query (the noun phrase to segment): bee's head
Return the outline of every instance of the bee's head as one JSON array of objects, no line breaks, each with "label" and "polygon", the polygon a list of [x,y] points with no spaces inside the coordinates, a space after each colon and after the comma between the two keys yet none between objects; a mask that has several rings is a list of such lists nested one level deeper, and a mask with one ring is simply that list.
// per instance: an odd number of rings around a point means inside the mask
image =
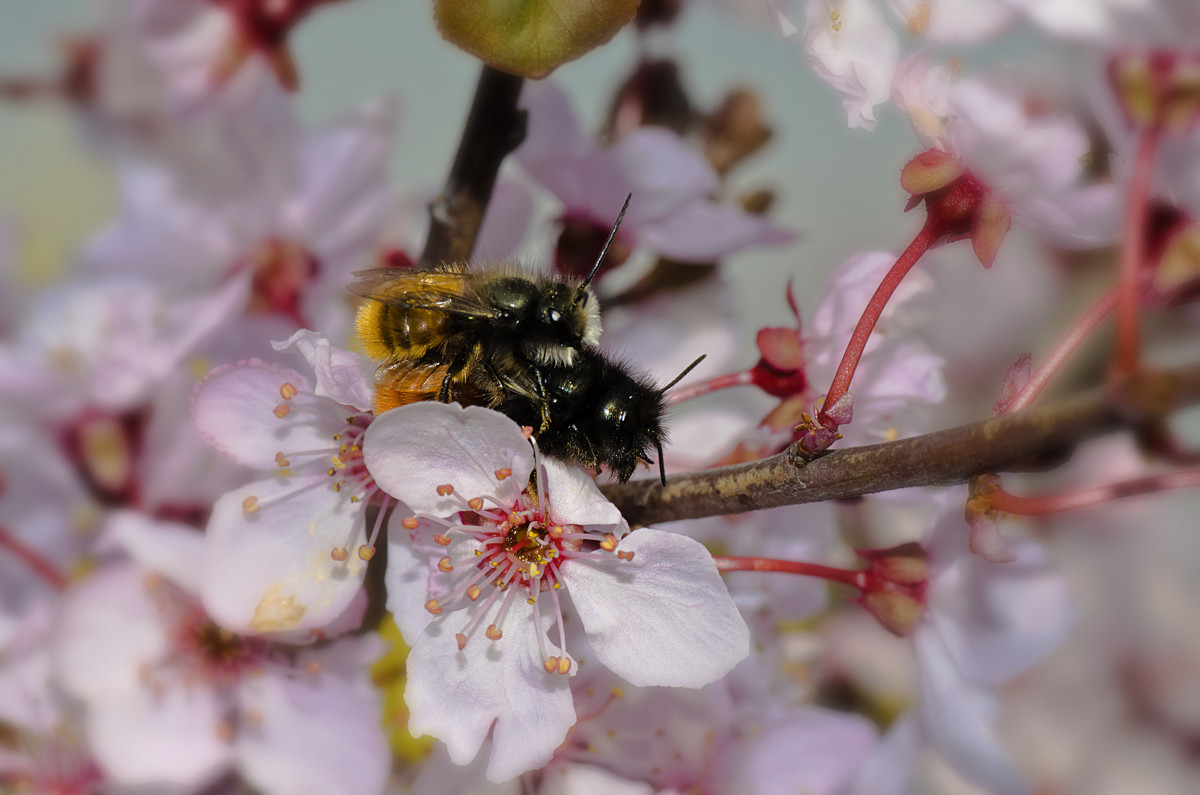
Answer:
[{"label": "bee's head", "polygon": [[650,463],[649,455],[657,450],[661,454],[664,432],[662,423],[666,408],[663,393],[638,377],[631,377],[611,379],[608,387],[596,408],[595,429],[597,433],[596,445],[601,458],[621,482],[627,481],[642,463]]},{"label": "bee's head", "polygon": [[544,340],[542,355],[535,358],[543,364],[570,365],[574,360],[574,351],[582,345],[594,345],[599,339],[601,326],[598,303],[588,287],[551,282],[540,292],[534,314]]}]

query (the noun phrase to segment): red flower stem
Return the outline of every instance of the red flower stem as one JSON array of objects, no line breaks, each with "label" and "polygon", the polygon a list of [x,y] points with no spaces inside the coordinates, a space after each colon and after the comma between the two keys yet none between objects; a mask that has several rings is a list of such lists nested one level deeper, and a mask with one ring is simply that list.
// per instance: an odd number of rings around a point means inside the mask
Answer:
[{"label": "red flower stem", "polygon": [[1107,293],[1080,318],[1033,374],[1030,379],[1006,409],[1005,413],[1012,412],[1028,407],[1047,384],[1094,329],[1116,306],[1120,292],[1119,288],[1115,288]]},{"label": "red flower stem", "polygon": [[67,577],[37,551],[28,546],[17,538],[4,528],[0,526],[0,548],[6,549],[19,558],[51,586],[60,591],[65,591],[69,584]]},{"label": "red flower stem", "polygon": [[706,381],[672,390],[667,396],[668,404],[676,404],[702,396],[722,389],[753,384],[753,374],[751,370],[746,370],[716,377]]},{"label": "red flower stem", "polygon": [[1187,470],[1150,476],[1070,493],[1044,497],[1019,497],[999,488],[990,494],[991,505],[1002,512],[1027,516],[1051,514],[1086,507],[1121,498],[1174,489],[1200,486],[1200,469]]},{"label": "red flower stem", "polygon": [[1138,326],[1139,304],[1138,287],[1140,272],[1145,254],[1146,220],[1150,187],[1159,138],[1159,129],[1153,125],[1142,132],[1138,146],[1132,179],[1130,183],[1118,282],[1119,292],[1117,307],[1117,333],[1114,366],[1114,376],[1127,376],[1137,369],[1139,356],[1139,331]]},{"label": "red flower stem", "polygon": [[866,588],[866,571],[843,569],[805,562],[752,557],[713,556],[719,571],[759,571],[782,572],[815,577],[842,583],[860,589]]},{"label": "red flower stem", "polygon": [[832,383],[824,400],[824,407],[832,406],[849,391],[850,383],[868,340],[886,305],[904,277],[936,240],[938,233],[932,224],[926,223],[888,272],[873,294],[857,325],[845,350]]}]

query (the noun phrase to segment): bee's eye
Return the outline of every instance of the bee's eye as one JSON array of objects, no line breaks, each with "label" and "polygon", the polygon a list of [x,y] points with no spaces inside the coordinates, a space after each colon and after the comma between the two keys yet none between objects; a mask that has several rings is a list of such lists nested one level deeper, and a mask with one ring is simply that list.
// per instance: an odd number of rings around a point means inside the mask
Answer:
[{"label": "bee's eye", "polygon": [[550,309],[548,313],[549,320],[553,323],[557,323],[561,320],[561,316],[560,312],[556,309]]}]

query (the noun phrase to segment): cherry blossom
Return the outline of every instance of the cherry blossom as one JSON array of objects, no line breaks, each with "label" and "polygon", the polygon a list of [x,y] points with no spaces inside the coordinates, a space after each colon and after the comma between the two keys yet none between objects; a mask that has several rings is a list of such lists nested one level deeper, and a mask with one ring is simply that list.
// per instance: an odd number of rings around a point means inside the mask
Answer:
[{"label": "cherry blossom", "polygon": [[912,55],[899,68],[893,94],[900,108],[909,114],[920,141],[949,154],[994,197],[1017,225],[1057,245],[1078,248],[1094,247],[1117,239],[1119,208],[1117,189],[1113,184],[1081,184],[1083,163],[1091,145],[1081,126],[1067,115],[1029,116],[1017,91],[1006,90],[975,76],[952,83],[943,67],[931,64],[927,52]]},{"label": "cherry blossom", "polygon": [[9,632],[0,634],[0,720],[15,738],[0,749],[0,786],[17,791],[57,793],[93,792],[103,784],[103,777],[86,746],[80,710],[53,679],[49,645],[52,611],[50,602],[39,602],[14,622]]},{"label": "cherry blossom", "polygon": [[350,117],[327,128],[300,134],[285,120],[257,132],[273,136],[273,157],[263,158],[248,152],[246,168],[236,176],[252,185],[230,197],[225,186],[211,186],[201,193],[182,191],[177,173],[153,164],[132,164],[121,171],[122,214],[117,221],[90,241],[82,255],[84,269],[94,273],[134,273],[177,291],[209,290],[240,278],[248,279],[243,328],[226,334],[222,360],[266,353],[263,341],[288,335],[298,327],[316,326],[335,339],[349,332],[348,314],[340,301],[352,272],[369,266],[393,207],[393,193],[383,177],[394,118],[394,104],[387,100],[371,103]]},{"label": "cherry blossom", "polygon": [[53,664],[66,690],[85,704],[88,742],[104,772],[116,782],[130,786],[199,788],[234,766],[262,792],[332,791],[379,792],[387,772],[386,746],[377,722],[375,698],[354,673],[381,652],[374,638],[345,640],[323,649],[300,653],[291,665],[283,653],[262,640],[240,636],[215,623],[199,605],[203,537],[186,526],[152,522],[131,512],[116,514],[110,532],[137,562],[111,564],[72,589],[63,602],[54,631]]},{"label": "cherry blossom", "polygon": [[[930,564],[926,614],[913,635],[919,693],[916,721],[924,738],[965,778],[999,794],[1028,792],[996,738],[994,724],[999,704],[996,688],[1029,668],[1062,643],[1074,622],[1075,610],[1063,577],[1056,571],[1042,547],[1031,541],[1014,542],[1012,563],[991,563],[968,553],[966,527],[961,515],[961,500],[945,497],[924,542]],[[962,497],[960,488],[951,494]]]},{"label": "cherry blossom", "polygon": [[[375,367],[365,357],[336,349],[320,335],[302,330],[281,347],[296,346],[312,366],[315,382],[294,370],[253,360],[217,368],[196,388],[191,405],[199,434],[235,462],[273,475],[227,493],[214,504],[204,545],[208,569],[200,589],[207,611],[226,628],[245,633],[309,630],[317,632],[341,615],[359,592],[363,576],[385,522],[390,500],[379,492],[362,456],[363,437],[372,420],[370,379]],[[367,510],[370,505],[379,506],[371,521]]]},{"label": "cherry blossom", "polygon": [[872,0],[810,0],[806,5],[806,17],[802,42],[806,61],[818,76],[842,94],[842,106],[848,117],[850,128],[874,129],[876,122],[873,107],[888,98],[894,68],[899,58],[898,38]]},{"label": "cherry blossom", "polygon": [[614,244],[623,243],[631,248],[644,246],[661,255],[685,262],[710,262],[752,246],[787,244],[793,236],[762,217],[715,203],[711,197],[719,185],[718,175],[705,158],[672,132],[662,128],[637,128],[606,149],[583,135],[566,95],[553,83],[528,85],[521,101],[531,114],[526,139],[513,155],[525,170],[564,204],[560,219],[569,228],[576,225],[603,230],[599,243],[611,227],[627,194],[633,196]]},{"label": "cherry blossom", "polygon": [[416,404],[392,410],[375,421],[363,445],[367,464],[380,486],[414,512],[402,522],[409,537],[392,536],[389,543],[389,606],[412,649],[406,693],[413,733],[429,733],[445,741],[452,761],[463,765],[475,757],[490,730],[493,743],[487,777],[498,782],[545,763],[576,719],[568,682],[581,661],[567,650],[565,616],[576,613],[598,662],[633,685],[699,687],[723,676],[748,652],[748,633],[706,550],[689,538],[647,527],[630,534],[626,523],[582,471],[548,459],[538,464],[536,484],[526,489],[536,458],[522,430],[500,414],[476,407]]}]

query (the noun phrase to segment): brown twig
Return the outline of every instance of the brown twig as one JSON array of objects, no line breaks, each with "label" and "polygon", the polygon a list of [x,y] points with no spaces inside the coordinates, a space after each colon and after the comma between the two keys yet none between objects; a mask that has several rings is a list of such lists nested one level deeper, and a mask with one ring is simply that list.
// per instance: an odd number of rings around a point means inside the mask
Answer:
[{"label": "brown twig", "polygon": [[836,450],[807,463],[790,451],[756,462],[673,476],[664,489],[654,478],[602,489],[632,525],[642,525],[853,497],[907,487],[953,485],[983,473],[1027,469],[1058,460],[1077,443],[1121,427],[1136,427],[1159,420],[1182,406],[1200,402],[1200,364],[1177,370],[1140,374],[1119,386],[970,424],[894,442]]},{"label": "brown twig", "polygon": [[484,64],[454,162],[442,194],[429,205],[431,224],[419,267],[431,267],[440,263],[468,260],[474,247],[501,163],[524,139],[526,128],[526,113],[517,107],[524,78],[501,72]]}]

